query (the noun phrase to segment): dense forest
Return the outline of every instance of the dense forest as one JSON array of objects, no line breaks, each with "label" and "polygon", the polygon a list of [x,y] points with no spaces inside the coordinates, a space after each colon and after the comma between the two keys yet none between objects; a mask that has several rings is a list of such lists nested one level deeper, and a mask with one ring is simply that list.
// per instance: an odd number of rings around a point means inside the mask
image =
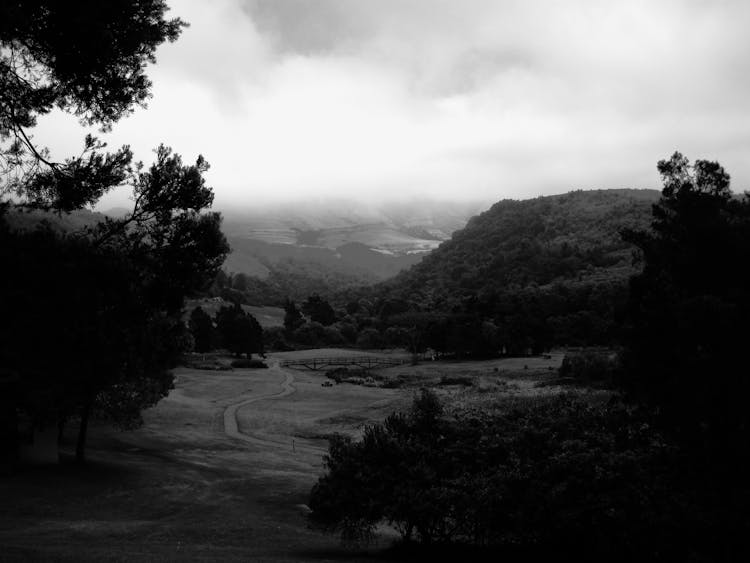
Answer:
[{"label": "dense forest", "polygon": [[659,193],[653,190],[596,190],[571,192],[566,194],[520,201],[503,200],[469,221],[466,226],[417,265],[381,287],[393,297],[416,298],[428,307],[449,308],[458,305],[467,294],[484,298],[505,289],[515,290],[533,286],[541,287],[570,282],[594,283],[625,278],[634,272],[632,261],[632,246],[619,236],[623,228],[643,228],[649,224],[651,204],[657,201]]}]

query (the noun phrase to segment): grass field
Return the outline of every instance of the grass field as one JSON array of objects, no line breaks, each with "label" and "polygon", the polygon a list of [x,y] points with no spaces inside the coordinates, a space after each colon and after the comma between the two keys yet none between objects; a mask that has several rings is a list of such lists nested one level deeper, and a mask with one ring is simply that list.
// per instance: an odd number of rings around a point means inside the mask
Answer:
[{"label": "grass field", "polygon": [[[408,383],[395,389],[346,384],[323,387],[325,373],[281,369],[278,360],[296,355],[352,355],[352,350],[320,350],[269,354],[270,369],[223,372],[177,369],[176,388],[156,407],[144,413],[145,425],[136,431],[118,432],[102,425],[93,428],[89,451],[90,464],[82,469],[69,462],[58,466],[23,470],[0,481],[0,560],[122,561],[143,560],[179,561],[186,560],[286,561],[369,560],[389,544],[388,534],[364,552],[342,547],[336,539],[308,529],[303,513],[309,490],[323,471],[322,458],[326,445],[325,437],[336,431],[357,435],[366,423],[384,418],[391,411],[408,406],[417,388],[431,385],[448,402],[556,391],[554,387],[537,385],[555,377],[561,356],[454,363],[431,362],[382,370],[377,379],[400,378]],[[237,428],[245,439],[232,438],[225,431],[225,410],[233,409]],[[65,449],[72,450],[72,431]]]}]

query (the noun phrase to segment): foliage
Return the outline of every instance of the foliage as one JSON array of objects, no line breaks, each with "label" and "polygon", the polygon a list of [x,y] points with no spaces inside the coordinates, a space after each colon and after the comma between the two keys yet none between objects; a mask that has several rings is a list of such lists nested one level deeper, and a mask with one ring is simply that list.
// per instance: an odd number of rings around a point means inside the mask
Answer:
[{"label": "foliage", "polygon": [[[27,411],[37,424],[80,416],[77,456],[83,460],[88,418],[95,413],[128,428],[138,423],[140,410],[157,402],[173,384],[169,370],[191,339],[179,317],[186,295],[204,289],[212,281],[228,250],[217,213],[202,213],[212,205],[213,193],[202,178],[209,165],[201,156],[190,166],[165,146],[157,147],[154,163],[147,168],[135,161],[127,145],[109,154],[99,140],[87,135],[81,155],[56,163],[45,149],[34,144],[30,132],[39,117],[57,107],[74,114],[88,125],[98,124],[104,130],[147,100],[151,86],[144,69],[160,43],[176,39],[184,22],[163,19],[167,8],[163,0],[58,3],[39,0],[0,5],[0,184],[0,229],[2,262],[9,272],[0,282],[4,298],[0,311],[8,328],[2,330],[0,366],[20,375],[16,407]],[[124,218],[102,218],[73,232],[60,232],[43,227],[34,232],[9,228],[5,215],[33,209],[64,213],[95,204],[103,194],[120,185],[133,189],[133,208]],[[52,271],[55,284],[47,283]]]},{"label": "foliage", "polygon": [[240,305],[236,304],[232,306],[224,306],[216,313],[216,326],[221,339],[222,346],[235,355],[245,354],[249,360],[253,353],[263,354],[264,350],[263,343],[263,329],[253,315],[244,311]]},{"label": "foliage", "polygon": [[261,360],[253,359],[249,359],[239,358],[241,359],[236,359],[231,362],[231,367],[235,368],[250,369],[268,368],[267,364]]},{"label": "foliage", "polygon": [[[629,276],[638,270],[632,261],[633,245],[620,237],[620,229],[647,227],[650,203],[656,200],[658,192],[645,190],[603,190],[567,194],[522,201],[502,201],[475,218],[420,263],[391,280],[372,287],[347,288],[337,291],[334,284],[286,283],[282,277],[303,275],[289,262],[285,273],[278,262],[266,280],[222,273],[212,292],[236,303],[258,302],[284,304],[289,314],[287,340],[294,346],[294,332],[302,326],[299,312],[289,306],[289,299],[303,299],[303,311],[319,324],[336,323],[345,345],[403,347],[416,354],[431,348],[439,355],[466,357],[537,354],[554,346],[611,346],[621,340]],[[310,333],[309,327],[300,332],[302,346],[334,340]],[[373,341],[374,329],[380,334],[380,341]],[[360,344],[356,344],[363,331],[367,331]]]},{"label": "foliage", "polygon": [[263,332],[264,342],[264,347],[269,350],[274,351],[289,351],[294,349],[287,340],[287,335],[285,329],[282,327],[266,327]]},{"label": "foliage", "polygon": [[598,382],[611,383],[620,378],[620,362],[616,353],[607,349],[585,349],[576,351],[568,351],[564,357],[558,375],[563,378],[570,378],[583,383],[591,383]]},{"label": "foliage", "polygon": [[370,328],[365,328],[359,333],[356,344],[357,348],[370,349],[378,349],[383,348],[384,342],[380,333],[377,329],[369,327]]},{"label": "foliage", "polygon": [[746,444],[750,418],[745,402],[750,386],[744,349],[750,337],[747,320],[750,309],[750,196],[736,197],[730,191],[728,174],[718,163],[698,160],[693,165],[680,152],[657,164],[664,183],[662,197],[654,207],[651,231],[628,231],[624,236],[641,250],[644,265],[643,272],[632,279],[628,311],[629,330],[627,334],[625,360],[627,371],[623,384],[633,395],[656,405],[670,422],[670,426],[688,440],[699,444],[707,440],[722,452],[747,453]]},{"label": "foliage", "polygon": [[[369,539],[378,523],[387,522],[396,527],[404,539],[429,544],[514,548],[528,554],[535,550],[587,559],[630,560],[670,552],[691,553],[705,537],[686,538],[681,535],[706,523],[717,508],[690,487],[694,484],[681,466],[680,452],[657,433],[643,415],[620,404],[593,406],[568,395],[524,402],[496,410],[445,412],[435,396],[423,390],[408,413],[390,415],[383,423],[367,426],[360,441],[339,435],[332,439],[325,461],[326,471],[312,490],[309,503],[311,523],[349,539]],[[713,529],[703,528],[705,534],[721,533],[718,522]]]},{"label": "foliage", "polygon": [[[344,292],[339,299],[356,315],[358,299],[368,296],[383,324],[382,329],[392,326],[408,326],[398,317],[415,313],[454,316],[450,325],[464,325],[464,330],[440,336],[438,350],[464,355],[484,355],[504,349],[511,354],[538,352],[552,345],[601,345],[614,343],[620,338],[619,325],[627,295],[627,279],[635,270],[631,261],[633,245],[620,239],[619,230],[629,227],[641,228],[647,226],[649,205],[657,198],[654,191],[607,190],[571,193],[522,201],[504,200],[476,217],[418,264],[370,290]],[[484,321],[490,321],[495,328],[485,332],[484,345],[472,347]],[[463,339],[467,329],[471,329],[473,337]]]},{"label": "foliage", "polygon": [[4,169],[0,187],[35,206],[70,211],[95,202],[109,189],[122,183],[129,173],[132,155],[127,146],[113,153],[101,153],[103,145],[90,137],[86,139],[82,155],[60,162],[50,162],[47,151],[34,145],[27,130],[35,126],[38,117],[57,107],[75,114],[86,124],[97,124],[106,129],[136,106],[143,106],[148,98],[151,84],[144,72],[146,63],[155,61],[154,52],[164,40],[175,41],[185,23],[177,19],[165,20],[166,4],[163,0],[143,0],[137,3],[121,0],[97,4],[79,1],[62,4],[43,0],[3,3],[0,10],[0,89],[3,93],[3,103],[0,107],[0,160]]},{"label": "foliage", "polygon": [[199,306],[194,309],[191,313],[188,325],[194,340],[194,348],[196,352],[203,353],[211,351],[215,348],[216,337],[216,331],[210,316]]},{"label": "foliage", "polygon": [[328,326],[334,323],[336,319],[335,313],[328,301],[315,294],[309,296],[302,306],[302,311],[314,322],[320,323],[324,326]]},{"label": "foliage", "polygon": [[[0,227],[0,261],[9,268],[0,281],[0,291],[4,296],[0,312],[6,321],[0,331],[4,345],[0,354],[0,365],[21,377],[16,406],[29,413],[39,425],[78,415],[85,419],[93,413],[106,418],[123,427],[132,427],[140,422],[140,410],[155,403],[171,389],[172,377],[169,371],[184,348],[185,332],[179,320],[162,313],[152,301],[138,260],[124,256],[108,247],[96,247],[89,239],[65,237],[46,229],[20,233]],[[47,283],[50,270],[54,272],[55,284]]]},{"label": "foliage", "polygon": [[292,300],[287,299],[284,306],[285,311],[284,320],[284,327],[287,333],[291,333],[304,324],[305,320],[301,312]]},{"label": "foliage", "polygon": [[339,367],[326,371],[325,376],[336,383],[355,382],[360,382],[369,377],[369,372],[363,368],[343,367]]}]

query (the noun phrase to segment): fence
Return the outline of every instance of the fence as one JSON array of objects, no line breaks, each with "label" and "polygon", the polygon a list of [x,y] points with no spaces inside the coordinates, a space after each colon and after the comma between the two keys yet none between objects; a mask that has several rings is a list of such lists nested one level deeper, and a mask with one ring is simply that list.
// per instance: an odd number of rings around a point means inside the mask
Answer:
[{"label": "fence", "polygon": [[280,366],[295,369],[319,370],[347,366],[356,366],[363,369],[373,369],[397,366],[412,363],[413,359],[370,356],[355,356],[357,357],[312,358],[285,360],[280,362]]}]

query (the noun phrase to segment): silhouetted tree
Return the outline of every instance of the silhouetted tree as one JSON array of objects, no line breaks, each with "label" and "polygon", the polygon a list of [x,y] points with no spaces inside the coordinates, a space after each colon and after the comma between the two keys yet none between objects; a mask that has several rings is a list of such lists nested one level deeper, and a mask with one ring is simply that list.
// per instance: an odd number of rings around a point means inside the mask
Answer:
[{"label": "silhouetted tree", "polygon": [[216,322],[217,330],[221,338],[222,344],[227,350],[236,355],[246,354],[247,358],[251,358],[253,353],[264,354],[262,328],[253,315],[245,312],[240,305],[223,306],[216,314]]},{"label": "silhouetted tree", "polygon": [[336,320],[335,312],[331,306],[327,301],[316,294],[309,296],[302,306],[302,311],[312,320],[326,326],[333,324]]},{"label": "silhouetted tree", "polygon": [[189,328],[194,340],[195,351],[202,353],[210,351],[214,349],[215,339],[215,329],[211,317],[198,305],[191,313],[189,321]]},{"label": "silhouetted tree", "polygon": [[284,306],[285,313],[284,318],[284,326],[287,333],[291,333],[304,324],[304,317],[294,302],[294,301],[287,299]]},{"label": "silhouetted tree", "polygon": [[146,63],[155,61],[155,50],[164,40],[175,41],[185,23],[177,19],[167,20],[163,17],[167,9],[165,0],[117,0],[95,4],[78,0],[64,3],[42,0],[25,2],[2,2],[0,13],[0,89],[3,93],[3,102],[0,106],[0,158],[11,173],[0,177],[0,191],[14,193],[17,199],[38,207],[69,211],[94,203],[109,189],[122,183],[129,176],[132,154],[127,146],[113,153],[101,153],[103,145],[90,136],[85,140],[83,154],[62,162],[51,162],[48,152],[34,144],[28,130],[36,125],[37,117],[59,107],[76,115],[86,124],[97,124],[105,129],[139,105],[143,106],[149,96],[151,83],[145,75]]},{"label": "silhouetted tree", "polygon": [[357,348],[370,349],[383,348],[384,344],[384,341],[380,333],[377,329],[370,327],[363,329],[359,334],[356,343]]},{"label": "silhouetted tree", "polygon": [[658,406],[673,428],[687,438],[701,442],[707,438],[725,451],[743,449],[750,426],[750,415],[745,403],[750,385],[744,351],[750,336],[747,320],[750,309],[750,196],[736,197],[730,192],[730,177],[718,163],[698,160],[692,165],[680,152],[657,164],[665,186],[661,198],[654,208],[651,231],[626,231],[624,237],[638,246],[642,254],[644,272],[632,278],[628,312],[629,328],[625,355],[627,374],[624,384],[633,394]]},{"label": "silhouetted tree", "polygon": [[326,334],[326,327],[319,323],[314,321],[309,321],[297,328],[292,335],[293,341],[310,346],[321,346],[325,344]]}]

